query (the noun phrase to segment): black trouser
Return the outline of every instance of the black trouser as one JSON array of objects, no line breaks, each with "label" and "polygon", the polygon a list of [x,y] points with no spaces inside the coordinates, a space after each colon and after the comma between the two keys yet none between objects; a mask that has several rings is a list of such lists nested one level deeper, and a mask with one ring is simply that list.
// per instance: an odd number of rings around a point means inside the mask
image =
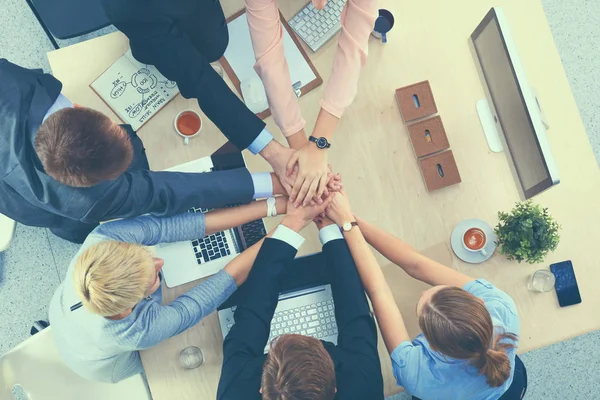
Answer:
[{"label": "black trouser", "polygon": [[[57,226],[50,227],[50,231],[57,236],[63,239],[71,242],[80,244],[84,242],[84,241],[91,231],[97,227],[100,223],[85,223],[80,221],[63,218]],[[127,170],[149,170],[149,166],[145,149],[141,140],[129,125],[122,125],[130,138],[133,149],[133,158],[132,163]]]},{"label": "black trouser", "polygon": [[527,388],[527,374],[526,369],[521,359],[516,355],[515,364],[515,369],[514,374],[513,381],[511,385],[507,391],[500,397],[500,400],[518,400],[522,399],[525,395]]},{"label": "black trouser", "polygon": [[[524,398],[527,388],[527,374],[526,369],[521,359],[516,355],[515,364],[515,369],[512,383],[508,390],[498,399],[501,400],[520,400]],[[413,395],[412,400],[421,400]]]}]

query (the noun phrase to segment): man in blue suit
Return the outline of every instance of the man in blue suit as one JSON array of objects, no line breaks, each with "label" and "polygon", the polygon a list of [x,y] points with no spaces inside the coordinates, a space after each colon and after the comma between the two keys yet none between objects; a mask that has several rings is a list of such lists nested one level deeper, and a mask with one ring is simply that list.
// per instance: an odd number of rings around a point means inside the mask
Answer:
[{"label": "man in blue suit", "polygon": [[[76,107],[60,93],[62,85],[57,79],[38,70],[28,70],[0,58],[0,199],[0,213],[26,225],[47,227],[58,236],[72,242],[81,243],[100,221],[137,216],[148,213],[158,216],[174,215],[193,207],[213,208],[235,203],[247,203],[254,197],[266,197],[285,191],[274,174],[250,174],[246,168],[205,173],[150,172],[142,142],[129,125],[117,125],[106,115],[85,107]],[[271,165],[278,175],[285,179],[285,165],[293,151],[282,146],[264,131],[228,130],[227,138],[240,149],[247,148],[255,154],[260,153]]]}]

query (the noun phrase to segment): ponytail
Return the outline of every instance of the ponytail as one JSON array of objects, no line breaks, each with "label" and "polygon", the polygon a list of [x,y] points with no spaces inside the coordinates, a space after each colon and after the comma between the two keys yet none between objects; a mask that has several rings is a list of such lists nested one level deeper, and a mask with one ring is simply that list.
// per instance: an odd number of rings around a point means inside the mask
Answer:
[{"label": "ponytail", "polygon": [[485,375],[487,384],[491,387],[500,387],[510,377],[511,367],[506,351],[516,346],[512,343],[500,342],[505,339],[509,339],[513,341],[517,340],[516,335],[509,333],[505,333],[494,338],[491,348],[487,349],[485,353],[481,355],[482,366],[481,366],[479,371],[481,375]]},{"label": "ponytail", "polygon": [[457,359],[467,360],[478,370],[480,374],[486,376],[486,382],[491,387],[500,387],[511,375],[511,366],[507,353],[507,349],[515,348],[518,338],[514,333],[506,333],[494,336],[494,326],[490,315],[483,301],[462,289],[455,287],[444,287],[434,293],[429,301],[422,306],[419,318],[419,325],[432,348],[447,356]]}]

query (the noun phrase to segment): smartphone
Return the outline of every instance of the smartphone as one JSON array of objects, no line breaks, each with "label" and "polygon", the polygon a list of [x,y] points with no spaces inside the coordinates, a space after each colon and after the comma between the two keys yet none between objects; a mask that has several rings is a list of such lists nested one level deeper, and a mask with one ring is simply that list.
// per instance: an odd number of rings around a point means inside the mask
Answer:
[{"label": "smartphone", "polygon": [[552,264],[549,268],[556,278],[555,287],[560,307],[564,307],[580,303],[582,302],[574,271],[572,262],[570,260]]}]

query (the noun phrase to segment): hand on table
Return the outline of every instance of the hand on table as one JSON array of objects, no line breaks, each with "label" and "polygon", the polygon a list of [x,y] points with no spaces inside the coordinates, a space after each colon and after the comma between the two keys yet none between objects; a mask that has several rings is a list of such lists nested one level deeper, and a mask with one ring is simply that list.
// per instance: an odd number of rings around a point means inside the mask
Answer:
[{"label": "hand on table", "polygon": [[287,179],[291,178],[294,174],[294,168],[297,168],[297,175],[293,184],[293,188],[290,194],[290,199],[297,205],[309,205],[312,198],[321,198],[327,186],[329,170],[327,162],[327,150],[318,148],[314,142],[308,142],[293,154],[287,164]]},{"label": "hand on table", "polygon": [[338,226],[342,226],[344,223],[354,221],[355,219],[351,209],[351,206],[348,198],[344,192],[341,191],[334,194],[330,205],[326,210],[327,217],[334,221]]}]

